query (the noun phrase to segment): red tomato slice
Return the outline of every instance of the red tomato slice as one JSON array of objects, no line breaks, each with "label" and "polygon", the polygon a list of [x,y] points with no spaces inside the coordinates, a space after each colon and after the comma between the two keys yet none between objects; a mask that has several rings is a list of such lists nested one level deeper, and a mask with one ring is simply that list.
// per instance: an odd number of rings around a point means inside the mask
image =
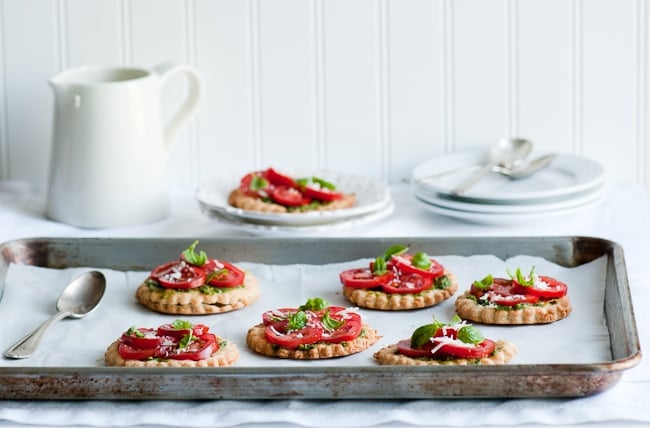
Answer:
[{"label": "red tomato slice", "polygon": [[[483,358],[488,356],[495,350],[495,343],[489,339],[485,339],[480,343],[473,346],[467,346],[451,344],[445,344],[436,351],[435,356],[449,356],[459,358],[465,358],[470,359]],[[434,344],[435,346],[435,339]]]},{"label": "red tomato slice", "polygon": [[123,342],[118,345],[118,352],[120,356],[124,359],[135,360],[145,360],[150,358],[154,358],[158,355],[159,347],[152,348],[148,349],[141,349],[130,345]]},{"label": "red tomato slice", "polygon": [[[212,259],[203,267],[206,273],[206,276],[209,280],[208,284],[217,287],[233,287],[243,285],[245,278],[245,272],[235,266],[234,265],[224,261],[219,261]],[[216,272],[213,276],[212,272]]]},{"label": "red tomato slice", "polygon": [[168,353],[163,357],[176,360],[190,360],[197,361],[209,358],[218,348],[216,337],[214,334],[207,333],[196,337],[184,348],[175,347],[172,351]]},{"label": "red tomato slice", "polygon": [[417,274],[403,273],[398,275],[391,281],[381,286],[386,293],[406,294],[409,293],[414,294],[433,288],[433,278],[424,276]]},{"label": "red tomato slice", "polygon": [[522,294],[530,294],[545,299],[550,299],[561,298],[567,294],[568,288],[566,284],[548,276],[540,276],[538,278],[547,285],[545,287],[527,286],[520,285],[514,278],[513,281],[516,291]]},{"label": "red tomato slice", "polygon": [[408,357],[415,358],[433,358],[433,354],[431,352],[433,346],[428,342],[423,346],[419,348],[411,348],[411,339],[405,339],[397,342],[397,348],[399,353]]},{"label": "red tomato slice", "polygon": [[342,199],[343,197],[343,193],[335,191],[325,188],[317,188],[309,186],[306,186],[303,190],[304,195],[310,198],[316,199],[322,201],[329,202]]},{"label": "red tomato slice", "polygon": [[408,273],[414,273],[434,279],[443,275],[444,271],[444,267],[433,259],[430,258],[431,266],[427,269],[422,269],[412,265],[412,261],[413,255],[409,254],[403,254],[396,256],[392,256],[391,261],[401,272]]},{"label": "red tomato slice", "polygon": [[388,271],[384,274],[375,276],[369,268],[357,268],[355,269],[351,269],[344,271],[339,274],[340,280],[343,285],[347,287],[358,288],[373,288],[382,286],[392,281],[395,277],[394,272]]},{"label": "red tomato slice", "polygon": [[330,307],[330,317],[335,320],[340,321],[344,321],[343,325],[337,329],[331,332],[326,329],[323,330],[322,340],[329,343],[339,343],[354,340],[360,334],[362,325],[361,317],[358,313],[346,311],[347,312],[338,311],[334,312]]},{"label": "red tomato slice", "polygon": [[[172,337],[179,340],[185,336],[190,333],[190,329],[179,329],[175,328],[173,324],[169,323],[158,327],[157,332],[158,336],[163,336]],[[208,334],[209,328],[207,325],[199,324],[194,324],[192,327],[192,334],[197,337],[206,334]]]},{"label": "red tomato slice", "polygon": [[533,304],[539,302],[539,297],[534,295],[528,294],[502,294],[491,290],[486,293],[488,301],[497,305],[506,306],[514,306],[518,304]]},{"label": "red tomato slice", "polygon": [[199,287],[204,284],[205,276],[204,270],[199,267],[193,266],[182,260],[176,260],[156,267],[151,273],[150,277],[159,283],[162,287],[169,288],[186,289]]},{"label": "red tomato slice", "polygon": [[275,202],[281,205],[288,206],[298,206],[306,204],[305,196],[298,190],[292,187],[284,186],[276,186],[271,189],[270,196],[273,200]]},{"label": "red tomato slice", "polygon": [[296,183],[294,179],[287,175],[281,173],[272,168],[268,168],[265,173],[266,178],[274,185],[277,186],[296,187]]},{"label": "red tomato slice", "polygon": [[322,328],[308,326],[299,330],[295,330],[288,332],[284,331],[280,331],[272,325],[265,327],[265,336],[268,341],[276,345],[289,349],[296,349],[301,345],[312,344],[320,341],[323,334]]},{"label": "red tomato slice", "polygon": [[262,178],[268,181],[264,171],[256,171],[248,174],[243,177],[240,181],[240,190],[249,196],[256,197],[261,197],[265,196],[269,189],[269,182],[266,187],[260,188],[254,188],[253,183],[258,178]]},{"label": "red tomato slice", "polygon": [[125,343],[134,348],[145,350],[154,349],[160,346],[162,342],[162,338],[158,336],[156,330],[149,328],[138,328],[137,330],[144,335],[142,336],[136,335],[136,332],[124,332],[121,337],[121,342]]}]

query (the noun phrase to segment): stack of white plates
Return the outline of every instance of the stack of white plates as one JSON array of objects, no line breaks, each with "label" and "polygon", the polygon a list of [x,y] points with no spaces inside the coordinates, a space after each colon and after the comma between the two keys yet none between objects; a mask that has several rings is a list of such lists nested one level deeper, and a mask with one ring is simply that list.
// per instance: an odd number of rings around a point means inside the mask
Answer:
[{"label": "stack of white plates", "polygon": [[228,202],[228,197],[231,191],[239,186],[240,177],[232,177],[210,181],[200,186],[196,194],[201,209],[208,216],[222,223],[256,233],[271,232],[309,232],[348,227],[373,222],[389,216],[395,210],[389,187],[385,183],[358,176],[346,175],[329,171],[290,172],[293,177],[317,176],[335,184],[338,190],[345,193],[353,193],[356,197],[356,205],[350,208],[325,211],[312,211],[297,213],[269,213],[245,210],[231,206]]},{"label": "stack of white plates", "polygon": [[604,169],[602,165],[590,159],[570,154],[559,154],[549,166],[526,178],[512,179],[495,172],[489,173],[468,190],[461,194],[452,193],[452,189],[477,170],[486,159],[485,153],[479,152],[457,153],[426,160],[415,168],[411,177],[413,194],[418,202],[430,211],[447,216],[473,221],[502,223],[522,221],[555,215],[564,215],[593,205],[601,199],[604,191]]}]

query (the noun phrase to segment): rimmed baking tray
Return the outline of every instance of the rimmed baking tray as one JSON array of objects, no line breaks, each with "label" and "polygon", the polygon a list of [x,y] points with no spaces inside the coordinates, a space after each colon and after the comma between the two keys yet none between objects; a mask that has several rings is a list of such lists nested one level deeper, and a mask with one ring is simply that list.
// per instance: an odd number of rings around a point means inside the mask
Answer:
[{"label": "rimmed baking tray", "polygon": [[[431,256],[450,254],[464,256],[491,254],[504,260],[515,255],[537,256],[566,267],[579,266],[604,256],[606,260],[603,313],[608,327],[612,358],[601,362],[580,364],[513,364],[501,366],[450,366],[426,367],[369,365],[349,367],[342,358],[339,365],[323,367],[242,367],[185,369],[181,368],[53,367],[0,367],[0,399],[351,399],[374,399],[502,397],[569,397],[590,395],[610,388],[618,382],[624,371],[639,363],[641,355],[622,248],[613,241],[588,237],[468,237],[448,238],[392,237],[388,238],[201,238],[201,247],[209,254],[228,254],[228,259],[279,265],[333,263],[359,259],[382,253],[388,246],[398,242],[426,248]],[[0,246],[0,292],[4,291],[6,276],[10,263],[58,269],[89,266],[123,271],[148,270],[164,261],[174,259],[192,238],[176,239],[34,238],[6,242]]]}]

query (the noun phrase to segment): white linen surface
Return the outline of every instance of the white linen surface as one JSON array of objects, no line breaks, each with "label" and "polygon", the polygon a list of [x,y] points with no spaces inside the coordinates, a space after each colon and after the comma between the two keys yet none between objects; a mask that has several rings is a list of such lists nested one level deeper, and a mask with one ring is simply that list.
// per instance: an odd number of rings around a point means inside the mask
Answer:
[{"label": "white linen surface", "polygon": [[[618,384],[605,392],[584,398],[562,399],[400,400],[328,401],[284,400],[220,401],[20,401],[4,400],[0,402],[0,426],[186,426],[190,427],[299,426],[305,427],[436,426],[606,426],[608,427],[650,425],[650,365],[645,358],[638,366],[626,371]],[[359,236],[551,236],[575,235],[596,236],[616,241],[624,247],[630,287],[636,310],[635,315],[642,345],[650,344],[650,311],[643,310],[646,301],[650,301],[650,266],[647,262],[647,244],[650,240],[650,205],[643,189],[634,185],[609,185],[603,203],[577,215],[545,222],[507,226],[472,224],[434,215],[414,204],[406,185],[392,188],[397,210],[391,217],[382,222],[335,233],[340,235]],[[44,192],[22,183],[0,183],[0,241],[38,236],[97,237],[203,237],[240,236],[241,232],[220,225],[202,215],[191,197],[175,195],[173,215],[168,219],[149,225],[109,230],[84,230],[48,221],[43,216]],[[44,318],[53,312],[53,300],[44,300],[31,308]],[[64,320],[65,328],[80,328],[89,320]],[[125,325],[117,322],[107,335],[114,338]],[[16,326],[11,326],[12,337],[4,340],[9,342],[19,335]],[[427,322],[432,311],[422,311],[423,322]],[[556,325],[568,325],[569,318]],[[98,311],[110,306],[103,302]],[[20,324],[24,332],[30,327]]]}]

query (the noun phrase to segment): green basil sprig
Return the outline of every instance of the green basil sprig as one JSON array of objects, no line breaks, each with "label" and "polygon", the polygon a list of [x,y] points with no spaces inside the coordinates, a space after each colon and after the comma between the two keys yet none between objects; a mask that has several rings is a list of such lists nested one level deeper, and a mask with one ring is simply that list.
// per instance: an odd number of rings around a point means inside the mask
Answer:
[{"label": "green basil sprig", "polygon": [[534,271],[535,267],[533,265],[530,272],[527,277],[522,274],[520,267],[517,268],[514,275],[507,269],[506,270],[509,276],[513,279],[517,281],[520,285],[527,286],[533,286],[535,282],[535,278]]},{"label": "green basil sprig", "polygon": [[184,260],[193,265],[200,266],[204,265],[207,261],[207,255],[203,250],[197,253],[195,249],[199,242],[197,239],[193,244],[190,245],[187,249],[182,252]]},{"label": "green basil sprig", "polygon": [[475,287],[481,290],[486,290],[493,284],[494,280],[493,275],[489,274],[481,280],[477,280],[473,282],[474,287]]}]

